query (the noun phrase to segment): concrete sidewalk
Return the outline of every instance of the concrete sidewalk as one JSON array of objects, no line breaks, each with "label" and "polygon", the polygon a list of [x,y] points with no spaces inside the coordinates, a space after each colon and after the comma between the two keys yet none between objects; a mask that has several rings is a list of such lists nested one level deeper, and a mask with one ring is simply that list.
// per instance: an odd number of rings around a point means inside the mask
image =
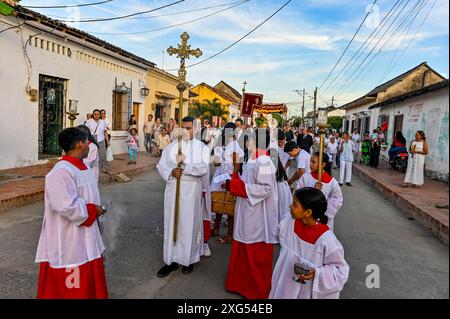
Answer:
[{"label": "concrete sidewalk", "polygon": [[[45,164],[13,169],[4,170],[0,170],[0,213],[5,210],[27,204],[44,198],[44,187],[45,175],[49,172],[56,162],[55,160]],[[139,152],[137,158],[137,164],[133,165],[127,165],[128,161],[128,154],[120,154],[114,155],[114,160],[110,162],[110,174],[100,173],[99,180],[101,184],[108,183],[116,181],[116,174],[123,173],[129,177],[135,176],[144,172],[154,169],[159,159],[153,157],[144,152]]]},{"label": "concrete sidewalk", "polygon": [[354,164],[354,168],[353,172],[375,186],[379,190],[389,199],[395,204],[409,214],[410,218],[414,218],[428,229],[441,240],[448,245],[449,241],[448,233],[449,217],[449,211],[448,207],[449,201],[449,185],[442,182],[429,179],[425,179],[425,183],[421,187],[411,188],[412,187],[405,188],[401,187],[404,181],[405,174],[396,171],[390,170],[387,162],[380,160],[380,165],[378,170],[364,165]]}]

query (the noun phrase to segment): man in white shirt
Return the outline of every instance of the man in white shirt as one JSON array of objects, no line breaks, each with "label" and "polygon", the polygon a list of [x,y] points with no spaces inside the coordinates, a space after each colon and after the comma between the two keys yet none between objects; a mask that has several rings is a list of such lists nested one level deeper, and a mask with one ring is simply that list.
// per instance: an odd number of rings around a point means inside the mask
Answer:
[{"label": "man in white shirt", "polygon": [[361,140],[360,134],[359,134],[357,129],[355,129],[352,134],[351,139],[353,141],[354,145],[354,161],[357,161],[359,150],[359,148]]},{"label": "man in white shirt", "polygon": [[311,155],[307,152],[299,147],[294,141],[289,141],[291,142],[286,143],[284,150],[287,153],[293,158],[295,158],[297,163],[297,170],[295,174],[288,180],[289,186],[296,182],[306,173],[310,173],[310,161]]},{"label": "man in white shirt", "polygon": [[148,115],[148,119],[144,124],[143,128],[144,134],[144,145],[146,149],[147,152],[151,154],[152,152],[152,135],[154,130],[154,126],[153,115],[151,114]]},{"label": "man in white shirt", "polygon": [[92,134],[95,138],[98,144],[99,149],[100,163],[100,167],[104,173],[108,173],[108,163],[106,157],[106,150],[108,143],[109,145],[109,140],[107,132],[107,125],[105,121],[100,119],[100,110],[96,109],[92,112],[92,118],[87,121],[85,125],[89,128]]},{"label": "man in white shirt", "polygon": [[218,128],[215,127],[214,123],[211,123],[208,128],[207,131],[208,131],[207,135],[209,139],[209,141],[207,145],[209,147],[210,151],[214,150],[214,148],[217,144],[217,142],[219,139],[222,133],[221,132]]},{"label": "man in white shirt", "polygon": [[336,162],[338,150],[338,143],[335,138],[334,136],[331,136],[330,140],[327,145],[327,153],[332,156],[333,168],[335,168],[337,167]]},{"label": "man in white shirt", "polygon": [[353,141],[351,140],[348,132],[343,133],[342,141],[340,145],[340,177],[339,184],[342,186],[344,182],[344,174],[345,176],[345,181],[347,186],[352,186],[351,182],[352,172],[352,164],[354,159],[353,155],[354,145]]}]

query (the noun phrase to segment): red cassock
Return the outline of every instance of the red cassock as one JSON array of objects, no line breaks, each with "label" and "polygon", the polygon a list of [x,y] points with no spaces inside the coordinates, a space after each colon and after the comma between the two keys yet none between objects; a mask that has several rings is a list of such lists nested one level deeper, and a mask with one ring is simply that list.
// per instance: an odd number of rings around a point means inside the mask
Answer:
[{"label": "red cassock", "polygon": [[[38,287],[37,299],[108,299],[108,294],[104,262],[102,257],[101,257],[74,268],[52,268],[48,262],[41,262]],[[96,206],[92,204],[86,204],[89,218],[81,225],[85,227],[91,227],[97,218]]]},{"label": "red cassock", "polygon": [[226,289],[231,292],[237,293],[248,299],[267,299],[271,288],[272,268],[274,245],[262,242],[260,243],[246,244],[233,240],[226,282]]},{"label": "red cassock", "polygon": [[[267,299],[269,295],[271,287],[272,269],[273,260],[274,244],[263,241],[252,243],[244,243],[235,239],[233,240],[225,288],[229,291],[237,293],[248,299]],[[230,182],[230,192],[235,196],[243,198],[248,198],[245,184],[235,172]]]},{"label": "red cassock", "polygon": [[37,299],[108,299],[108,293],[103,258],[102,257],[82,265],[77,268],[79,281],[77,282],[70,279],[75,273],[74,268],[67,268],[57,269],[53,268],[46,262],[40,263],[40,269]]},{"label": "red cassock", "polygon": [[208,220],[203,220],[204,237],[204,241],[206,242],[209,241],[211,232],[211,222]]}]

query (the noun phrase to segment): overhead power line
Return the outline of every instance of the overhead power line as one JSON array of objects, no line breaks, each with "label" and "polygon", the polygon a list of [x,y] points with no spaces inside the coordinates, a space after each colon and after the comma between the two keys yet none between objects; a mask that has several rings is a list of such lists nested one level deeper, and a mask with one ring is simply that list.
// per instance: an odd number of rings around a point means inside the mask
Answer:
[{"label": "overhead power line", "polygon": [[[384,75],[383,74],[383,78],[380,81],[384,80],[384,76],[387,75],[392,71],[408,49],[409,47],[414,41],[419,31],[422,27],[425,22],[428,18],[428,17],[435,5],[437,1],[438,0],[435,0],[431,7],[430,8],[427,14],[422,21],[420,25],[415,32],[415,33],[401,54],[397,59],[392,65],[392,68],[386,70],[390,71]],[[390,63],[389,67],[391,65]]]},{"label": "overhead power line", "polygon": [[322,95],[329,90],[335,85],[338,78],[345,72],[344,76],[348,70],[354,65],[354,62],[352,64],[348,69],[350,62],[355,61],[355,57],[358,56],[356,59],[359,59],[361,50],[365,48],[366,44],[372,37],[376,33],[378,33],[374,36],[377,36],[382,28],[383,28],[385,24],[391,17],[393,12],[397,11],[397,7],[401,2],[405,0],[397,0],[395,4],[392,7],[386,14],[380,22],[378,26],[374,29],[364,42],[347,62],[344,66],[327,86],[322,91]]},{"label": "overhead power line", "polygon": [[334,95],[336,95],[344,89],[347,85],[351,85],[351,81],[356,74],[358,74],[357,78],[373,60],[376,55],[381,52],[381,51],[384,46],[389,40],[398,30],[402,25],[402,23],[406,20],[416,7],[422,0],[421,0],[415,4],[412,9],[408,12],[400,23],[395,31],[394,30],[389,39],[378,49],[378,53],[373,56],[371,60],[367,63],[365,67],[359,74],[357,73],[364,64],[365,61],[371,56],[373,52],[378,46],[384,37],[400,16],[400,15],[406,7],[409,2],[409,0],[406,4],[390,24],[369,52],[359,64],[353,71],[349,77],[343,82],[337,90]]},{"label": "overhead power line", "polygon": [[142,34],[154,32],[163,30],[175,27],[192,23],[218,14],[225,11],[232,9],[245,3],[251,0],[245,0],[247,1],[242,1],[237,4],[234,5],[214,12],[200,17],[195,19],[176,24],[162,27],[150,30],[131,32],[114,33],[102,32],[91,32],[92,34],[105,35],[116,35],[114,36],[131,35]]},{"label": "overhead power line", "polygon": [[[379,50],[368,62],[355,78],[351,81],[350,81],[353,77],[358,69],[356,69],[351,76],[338,91],[347,91],[347,82],[349,88],[353,83],[353,88],[358,84],[358,80],[360,76],[364,73],[368,66],[372,64],[373,60],[381,53],[386,44],[391,44],[392,42],[390,41],[397,32],[401,29],[404,24],[410,17],[414,12],[416,10],[417,10],[413,16],[410,22],[406,24],[405,31],[408,27],[408,24],[414,21],[418,15],[423,9],[428,0],[423,1],[425,2],[420,1],[413,6],[413,7],[404,18],[398,26],[397,28],[383,44]],[[349,93],[348,94],[343,97],[347,97]],[[362,66],[361,63],[358,67]],[[353,89],[348,91],[351,92]],[[418,3],[420,5],[417,7]]]},{"label": "overhead power line", "polygon": [[[162,17],[180,15],[187,13],[198,12],[221,7],[225,7],[240,3],[247,2],[251,0],[242,0],[240,1],[234,2],[217,5],[188,10],[182,11],[163,14],[147,16],[140,16],[125,18],[129,20],[151,19]],[[50,17],[57,19],[67,19],[67,17],[64,17],[56,15],[47,15]],[[102,19],[100,18],[90,17],[88,18],[83,18],[83,20]]]},{"label": "overhead power line", "polygon": [[326,82],[334,71],[339,63],[342,59],[345,54],[352,43],[356,36],[359,32],[361,28],[364,24],[367,18],[370,14],[371,13],[374,6],[378,0],[375,0],[372,4],[371,8],[367,13],[363,20],[359,26],[348,44],[344,50],[336,63],[328,74],[325,79],[319,87],[319,91]]},{"label": "overhead power line", "polygon": [[[199,65],[208,61],[214,58],[233,47],[251,34],[258,29],[272,18],[285,7],[293,0],[290,0],[285,3],[271,15],[246,34],[239,39],[228,46],[222,50],[211,56],[203,60],[193,64],[186,66],[186,68],[190,68]],[[179,69],[171,69],[169,70],[165,70],[168,71],[176,71]]]},{"label": "overhead power line", "polygon": [[65,8],[80,7],[84,7],[98,5],[114,1],[112,0],[104,0],[106,1],[102,1],[93,3],[77,4],[69,5],[51,6],[22,6],[26,8],[31,8],[35,9],[39,8],[46,9],[60,9]]},{"label": "overhead power line", "polygon": [[112,21],[116,20],[125,19],[131,17],[148,13],[163,9],[180,3],[186,1],[184,0],[179,0],[153,9],[134,13],[122,16],[107,18],[92,19],[74,20],[60,20],[58,21],[69,23],[80,23],[99,22]]}]

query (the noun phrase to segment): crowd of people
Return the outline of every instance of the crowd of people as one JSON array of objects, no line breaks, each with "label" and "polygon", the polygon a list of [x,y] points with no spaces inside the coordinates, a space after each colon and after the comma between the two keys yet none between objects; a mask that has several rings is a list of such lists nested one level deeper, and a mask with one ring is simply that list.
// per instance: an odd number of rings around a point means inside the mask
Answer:
[{"label": "crowd of people", "polygon": [[[183,120],[182,156],[178,156],[178,142],[171,143],[165,150],[157,167],[161,176],[166,182],[164,209],[164,265],[156,274],[163,279],[181,267],[184,274],[193,272],[195,263],[200,261],[201,256],[210,257],[212,253],[208,243],[211,236],[217,236],[217,244],[232,244],[225,284],[226,290],[248,298],[337,298],[348,278],[349,267],[344,258],[343,248],[334,234],[334,219],[343,202],[341,186],[331,175],[332,162],[327,153],[323,154],[323,173],[319,182],[319,153],[314,151],[315,144],[313,134],[307,129],[297,134],[285,126],[283,130],[247,127],[241,119],[228,123],[219,131],[206,120],[199,128],[195,119],[186,116]],[[221,192],[230,194],[236,198],[234,213],[227,212],[214,204],[216,194]],[[175,227],[175,199],[177,179],[180,179],[179,218]],[[281,245],[281,252],[273,269],[274,245]],[[220,228],[224,215],[227,219],[227,234],[220,237]],[[178,235],[177,240],[173,240],[175,231]]]},{"label": "crowd of people", "polygon": [[[384,140],[383,131],[376,130],[370,135],[366,132],[362,140],[356,129],[352,134],[329,130],[324,136],[324,152],[320,153],[318,136],[310,127],[292,131],[288,124],[282,128],[256,128],[246,125],[240,118],[219,128],[205,119],[201,125],[192,117],[184,117],[180,128],[174,119],[167,125],[150,115],[144,125],[144,145],[149,153],[157,145],[155,156],[161,157],[156,169],[166,183],[164,199],[164,232],[163,255],[164,265],[156,275],[162,279],[181,267],[184,274],[192,273],[202,256],[211,258],[212,254],[208,242],[214,235],[218,244],[232,244],[226,280],[224,284],[226,290],[251,299],[279,298],[300,299],[323,298],[338,298],[349,276],[349,266],[345,260],[343,247],[334,233],[334,222],[343,203],[342,184],[351,185],[352,163],[358,159],[361,150],[361,160],[376,168],[379,149]],[[64,129],[59,136],[59,145],[65,154],[45,178],[45,213],[36,258],[41,267],[38,288],[38,298],[108,298],[108,293],[103,258],[104,247],[98,221],[107,211],[101,204],[98,182],[99,168],[106,170],[105,151],[110,144],[109,125],[104,110],[94,110],[91,117],[80,127]],[[428,150],[424,132],[418,131],[410,146],[410,158],[405,185],[423,183],[423,162]],[[139,141],[135,118],[130,117],[130,134],[126,141],[129,149],[130,164],[135,164]],[[217,202],[217,194],[229,194],[235,199],[233,212],[225,211]],[[406,141],[401,133],[397,133],[389,155],[404,151]],[[78,276],[77,290],[67,284],[68,269]],[[280,253],[273,268],[274,245],[280,245]],[[226,217],[227,234],[220,236],[222,222]],[[332,170],[340,167],[339,181],[333,177]],[[179,133],[181,128],[181,155],[176,137]]]}]

